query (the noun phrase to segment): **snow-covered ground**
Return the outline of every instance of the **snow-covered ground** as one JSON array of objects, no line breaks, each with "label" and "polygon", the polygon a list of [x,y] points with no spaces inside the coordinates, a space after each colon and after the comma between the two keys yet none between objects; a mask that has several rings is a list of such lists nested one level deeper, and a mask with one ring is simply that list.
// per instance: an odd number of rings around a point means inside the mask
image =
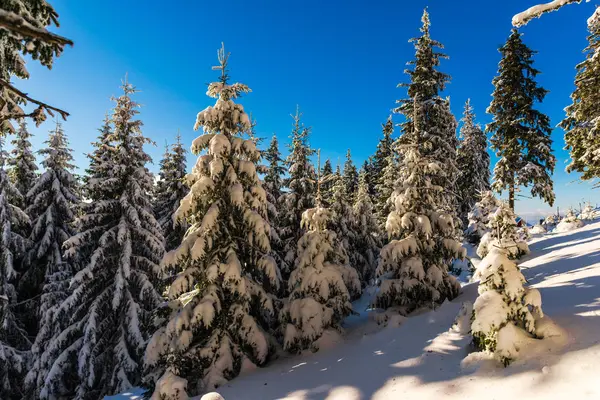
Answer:
[{"label": "snow-covered ground", "polygon": [[[246,373],[217,390],[227,400],[264,400],[277,399],[300,400],[388,400],[402,398],[413,400],[436,399],[448,400],[526,398],[530,400],[571,399],[600,399],[597,372],[600,368],[600,222],[595,222],[575,231],[539,236],[530,241],[531,254],[523,258],[520,265],[529,284],[539,289],[542,296],[544,313],[564,330],[562,338],[540,341],[541,345],[525,349],[523,358],[504,368],[491,361],[475,363],[463,361],[470,351],[470,336],[449,330],[464,301],[474,301],[477,295],[477,283],[463,286],[463,294],[453,302],[447,302],[436,310],[407,318],[399,327],[378,328],[366,315],[366,297],[358,310],[362,314],[348,321],[348,331],[345,340],[336,339],[330,348],[306,356],[286,357],[265,368]],[[134,399],[133,394],[118,399]]]}]

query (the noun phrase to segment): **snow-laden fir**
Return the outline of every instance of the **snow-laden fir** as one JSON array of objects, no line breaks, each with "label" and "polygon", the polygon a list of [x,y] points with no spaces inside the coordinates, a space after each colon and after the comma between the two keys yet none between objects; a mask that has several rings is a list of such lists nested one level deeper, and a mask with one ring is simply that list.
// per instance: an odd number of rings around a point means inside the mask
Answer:
[{"label": "snow-laden fir", "polygon": [[160,227],[153,216],[150,202],[153,177],[145,166],[151,160],[142,147],[150,141],[141,132],[142,121],[136,119],[138,105],[130,97],[136,91],[131,84],[124,82],[122,95],[115,99],[116,104],[110,121],[112,128],[105,126],[92,162],[92,174],[87,181],[89,201],[77,223],[81,231],[65,242],[67,259],[75,264],[77,272],[71,281],[69,295],[55,311],[54,323],[59,324],[60,332],[53,336],[41,357],[49,366],[49,371],[38,394],[39,399],[62,398],[97,398],[141,384],[140,374],[145,346],[151,332],[151,313],[162,300],[154,286],[164,248]]},{"label": "snow-laden fir", "polygon": [[186,151],[181,141],[181,137],[178,133],[176,143],[166,149],[163,158],[160,163],[159,181],[155,184],[153,203],[154,213],[156,219],[161,227],[162,233],[165,239],[165,247],[167,251],[173,250],[180,244],[187,228],[185,221],[179,219],[175,220],[174,215],[185,195],[189,192],[189,188],[185,185],[184,180],[186,173]]},{"label": "snow-laden fir", "polygon": [[469,100],[466,101],[460,132],[461,140],[457,152],[457,166],[460,172],[460,175],[457,181],[457,190],[460,194],[459,203],[460,210],[459,215],[462,221],[465,222],[469,219],[469,213],[482,194],[490,189],[490,159],[487,149],[487,139],[485,134],[479,125],[475,123],[475,114]]},{"label": "snow-laden fir", "polygon": [[526,281],[516,264],[508,258],[513,253],[502,246],[505,241],[501,240],[498,246],[492,249],[479,264],[473,278],[480,281],[478,288],[479,296],[473,306],[473,318],[471,329],[475,346],[480,350],[492,352],[505,366],[517,357],[522,336],[544,337],[536,329],[536,321],[544,316],[541,307],[542,302],[540,292],[534,288],[527,288],[523,286]]},{"label": "snow-laden fir", "polygon": [[388,216],[386,227],[388,234],[392,240],[382,248],[377,274],[382,280],[381,287],[376,299],[376,305],[381,308],[397,307],[400,312],[409,312],[421,307],[429,307],[455,297],[459,294],[460,286],[454,277],[448,273],[448,267],[454,259],[464,258],[466,251],[454,237],[456,233],[455,223],[456,218],[440,211],[441,206],[445,203],[443,188],[435,184],[449,172],[437,161],[432,153],[424,155],[421,150],[435,146],[431,141],[435,136],[420,131],[419,121],[424,117],[420,109],[422,105],[415,100],[413,123],[414,131],[406,141],[398,147],[401,157],[401,169],[406,172],[401,175],[391,199],[394,209]]},{"label": "snow-laden fir", "polygon": [[495,248],[503,248],[510,258],[516,259],[530,252],[525,238],[519,232],[517,228],[516,217],[514,213],[510,208],[507,202],[501,200],[498,206],[488,218],[488,230],[481,239],[477,251],[477,255],[482,258],[486,256]]},{"label": "snow-laden fir", "polygon": [[33,218],[30,240],[32,245],[28,250],[25,260],[30,278],[30,300],[34,313],[37,334],[31,350],[32,354],[32,365],[26,376],[25,387],[29,397],[36,398],[52,365],[42,356],[53,336],[58,333],[61,325],[55,318],[55,313],[61,302],[65,300],[69,292],[69,281],[72,277],[72,266],[63,256],[63,243],[75,234],[74,220],[79,204],[79,199],[76,193],[78,184],[71,172],[74,167],[73,160],[66,136],[61,125],[58,123],[46,142],[47,147],[38,152],[46,158],[41,162],[45,170],[29,193],[32,201],[27,213]]},{"label": "snow-laden fir", "polygon": [[468,226],[465,232],[466,239],[473,244],[478,245],[482,237],[491,229],[488,227],[490,216],[494,214],[500,204],[500,203],[491,191],[486,191],[479,194],[480,200],[474,204],[468,215]]},{"label": "snow-laden fir", "polygon": [[360,293],[360,282],[356,270],[348,265],[348,259],[344,248],[335,232],[326,228],[332,214],[327,208],[318,206],[305,211],[302,216],[302,224],[307,230],[298,243],[298,256],[288,283],[290,295],[281,312],[281,320],[284,331],[284,349],[294,352],[310,348],[314,350],[318,349],[318,340],[327,329],[339,329],[343,319],[352,312],[351,297],[352,293]]},{"label": "snow-laden fir", "polygon": [[3,139],[0,137],[0,227],[1,231],[0,240],[0,398],[14,400],[23,399],[22,384],[22,379],[26,372],[29,364],[29,350],[32,345],[27,333],[21,323],[17,308],[17,292],[15,286],[19,277],[16,262],[25,252],[29,244],[27,239],[25,231],[29,229],[30,220],[26,213],[17,206],[24,199],[14,184],[12,184],[5,169],[6,152],[3,148]]},{"label": "snow-laden fir", "polygon": [[296,114],[292,116],[294,121],[291,136],[290,153],[286,159],[286,164],[289,176],[285,180],[286,190],[279,199],[279,205],[281,212],[279,217],[280,237],[283,246],[282,255],[283,262],[280,267],[285,281],[292,271],[296,254],[297,244],[304,231],[301,222],[303,212],[315,205],[316,187],[316,172],[310,158],[315,152],[309,145],[310,128],[305,126],[301,120],[301,114],[297,108]]},{"label": "snow-laden fir", "polygon": [[202,128],[203,133],[192,142],[192,152],[198,155],[197,162],[186,179],[190,189],[176,213],[176,218],[186,218],[189,228],[180,246],[166,255],[162,263],[165,268],[176,269],[177,275],[170,286],[162,324],[152,337],[146,349],[145,364],[147,368],[149,385],[154,387],[153,399],[172,395],[170,385],[161,385],[166,380],[176,383],[179,388],[183,385],[190,394],[202,393],[220,385],[239,374],[242,365],[266,363],[274,353],[270,331],[276,316],[274,301],[281,279],[278,267],[270,253],[270,229],[267,219],[267,198],[256,171],[256,164],[261,156],[252,138],[246,139],[242,136],[250,130],[250,120],[242,105],[234,103],[236,99],[251,89],[240,83],[230,84],[227,69],[228,56],[222,48],[219,52],[220,80],[209,85],[207,95],[217,102],[197,114],[195,129]]}]

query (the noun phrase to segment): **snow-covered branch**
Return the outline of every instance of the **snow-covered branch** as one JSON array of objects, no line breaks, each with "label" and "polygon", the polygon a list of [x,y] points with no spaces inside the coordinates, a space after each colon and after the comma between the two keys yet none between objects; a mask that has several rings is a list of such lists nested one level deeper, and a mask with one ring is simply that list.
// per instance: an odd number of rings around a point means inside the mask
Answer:
[{"label": "snow-covered branch", "polygon": [[[581,3],[582,0],[554,0],[547,3],[535,5],[520,13],[513,16],[512,21],[513,26],[518,27],[525,25],[531,20],[539,17],[543,14],[548,12],[555,11],[564,6],[573,3]],[[585,1],[589,3],[589,0]]]},{"label": "snow-covered branch", "polygon": [[[54,116],[53,111],[59,113],[64,120],[70,115],[68,112],[54,107],[42,102],[29,97],[27,94],[14,87],[8,82],[0,78],[0,85],[10,91],[29,102],[36,104],[38,107],[32,112],[28,114],[24,113],[5,113],[0,114],[0,122],[11,119],[18,119],[26,117],[29,117],[34,119],[38,125],[45,120],[44,109],[52,116]],[[43,118],[39,118],[43,115]]]},{"label": "snow-covered branch", "polygon": [[69,45],[73,46],[73,41],[55,34],[51,33],[45,29],[36,27],[28,22],[22,17],[12,12],[0,9],[0,28],[7,30],[13,35],[17,34],[19,38],[23,37],[28,38],[37,39],[50,44],[55,44],[64,47],[65,45]]}]

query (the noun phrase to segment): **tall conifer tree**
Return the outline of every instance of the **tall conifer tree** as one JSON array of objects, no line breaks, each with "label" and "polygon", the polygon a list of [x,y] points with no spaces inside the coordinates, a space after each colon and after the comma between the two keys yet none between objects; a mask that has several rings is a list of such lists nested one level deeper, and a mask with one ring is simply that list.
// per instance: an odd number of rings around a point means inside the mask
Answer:
[{"label": "tall conifer tree", "polygon": [[289,176],[284,183],[288,190],[280,197],[281,217],[280,222],[281,232],[280,236],[286,253],[282,270],[284,280],[289,276],[296,257],[297,244],[303,233],[304,228],[301,223],[302,213],[306,210],[314,206],[316,190],[316,173],[310,158],[315,152],[309,145],[310,128],[304,126],[301,120],[301,114],[297,108],[296,114],[292,116],[294,121],[291,136],[290,153],[286,160]]},{"label": "tall conifer tree", "polygon": [[8,160],[8,163],[11,168],[9,174],[13,183],[19,191],[23,199],[19,205],[24,211],[30,204],[28,193],[32,188],[37,178],[37,171],[38,169],[30,140],[32,136],[29,132],[25,120],[20,120],[18,128],[15,137],[12,141],[13,148],[11,151],[11,156]]},{"label": "tall conifer tree", "polygon": [[430,37],[430,21],[428,13],[425,9],[422,18],[421,36],[409,40],[414,44],[416,51],[414,60],[408,63],[415,67],[405,71],[410,77],[410,83],[402,83],[398,86],[407,88],[408,98],[398,101],[399,106],[393,111],[403,114],[405,120],[401,125],[402,134],[396,142],[396,147],[415,140],[409,136],[417,134],[413,124],[413,106],[415,99],[422,109],[423,117],[419,128],[421,133],[431,137],[430,146],[420,150],[423,156],[431,156],[443,165],[446,173],[442,176],[432,176],[433,183],[440,188],[443,194],[438,199],[438,208],[451,215],[455,215],[458,204],[458,199],[456,189],[456,182],[458,178],[458,169],[456,165],[456,154],[458,143],[458,139],[456,134],[457,122],[450,110],[449,99],[440,97],[440,93],[449,81],[450,76],[438,70],[441,59],[448,58],[445,54],[438,52],[436,48],[443,49],[443,45]]},{"label": "tall conifer tree", "polygon": [[460,175],[458,182],[457,188],[460,200],[460,216],[463,223],[466,223],[468,214],[474,205],[481,197],[481,195],[490,189],[490,158],[487,152],[487,138],[480,126],[475,123],[475,115],[469,100],[466,101],[460,134],[462,139],[457,152],[457,162]]},{"label": "tall conifer tree", "polygon": [[24,228],[29,226],[29,217],[17,206],[22,200],[21,195],[16,187],[10,180],[4,168],[7,153],[3,149],[3,138],[0,137],[0,228],[3,232],[0,236],[0,398],[10,400],[23,399],[22,380],[29,362],[29,356],[28,352],[31,346],[31,341],[20,320],[20,316],[15,308],[17,301],[17,293],[15,286],[19,275],[13,261],[25,253],[28,244]]},{"label": "tall conifer tree", "polygon": [[428,104],[415,100],[412,108],[415,113],[412,119],[415,131],[406,138],[405,142],[397,147],[401,157],[401,168],[407,173],[401,174],[390,202],[394,208],[388,217],[386,229],[392,240],[382,248],[377,273],[378,277],[385,277],[375,303],[382,308],[394,307],[401,312],[408,312],[423,306],[431,306],[456,297],[460,290],[460,285],[448,272],[448,265],[456,258],[463,258],[467,252],[455,238],[454,216],[440,211],[441,198],[444,194],[435,183],[445,177],[449,172],[444,168],[443,163],[435,158],[435,153],[428,152],[438,138],[420,130],[420,122],[428,117],[421,112]]},{"label": "tall conifer tree", "polygon": [[142,122],[136,119],[138,105],[130,97],[136,91],[131,84],[124,82],[122,95],[117,98],[111,121],[114,129],[97,144],[102,148],[93,156],[103,160],[93,165],[93,174],[87,181],[92,202],[88,204],[79,220],[80,231],[65,243],[67,257],[78,266],[78,271],[71,281],[72,291],[55,312],[55,319],[65,326],[50,342],[41,358],[49,360],[51,366],[39,394],[40,399],[61,397],[97,399],[107,395],[121,392],[141,383],[141,365],[146,342],[149,338],[152,312],[162,300],[154,286],[164,250],[163,238],[158,224],[153,215],[150,202],[153,177],[145,165],[152,160],[142,147],[151,141],[142,135],[141,128]]},{"label": "tall conifer tree", "polygon": [[350,149],[348,149],[346,155],[346,160],[344,164],[343,175],[343,181],[347,195],[349,196],[349,201],[352,201],[355,197],[358,185],[358,173],[357,169],[352,160],[351,153]]},{"label": "tall conifer tree", "polygon": [[520,186],[531,187],[531,195],[538,197],[552,206],[555,198],[551,176],[554,170],[555,160],[551,148],[552,141],[550,137],[551,130],[549,117],[533,107],[534,103],[543,101],[547,91],[538,85],[534,79],[540,72],[533,67],[533,57],[535,53],[523,43],[520,33],[514,28],[507,41],[499,50],[502,55],[497,76],[493,80],[494,87],[493,99],[487,110],[493,117],[493,121],[487,125],[486,131],[492,133],[491,144],[499,159],[494,169],[493,189],[499,192],[507,190],[509,206],[514,212],[515,198]]},{"label": "tall conifer tree", "polygon": [[277,265],[270,255],[270,229],[267,219],[267,199],[256,170],[260,155],[252,137],[245,139],[250,127],[250,121],[242,105],[234,103],[236,99],[251,90],[242,83],[229,83],[227,68],[228,55],[223,48],[218,52],[221,72],[220,80],[209,85],[207,95],[217,100],[215,104],[198,113],[194,129],[202,128],[203,132],[192,144],[192,151],[200,157],[187,179],[191,188],[177,212],[177,218],[187,218],[190,227],[181,245],[165,257],[163,265],[176,265],[178,273],[168,292],[169,306],[173,308],[164,325],[154,335],[147,348],[145,361],[151,377],[160,378],[156,383],[155,398],[165,395],[173,388],[168,383],[187,382],[187,391],[197,394],[221,385],[238,374],[243,361],[261,365],[268,361],[274,350],[269,332],[276,316],[273,304],[274,293],[279,289],[280,277]]},{"label": "tall conifer tree", "polygon": [[32,245],[25,260],[28,268],[31,301],[35,303],[35,317],[39,322],[39,328],[32,348],[33,366],[27,374],[26,387],[31,398],[35,398],[43,385],[43,381],[48,373],[48,363],[42,356],[52,336],[59,332],[60,323],[54,319],[56,309],[69,293],[69,280],[72,276],[72,267],[63,256],[63,243],[75,234],[74,221],[79,201],[77,194],[78,184],[71,171],[74,167],[71,151],[68,147],[68,142],[61,125],[57,123],[56,129],[50,133],[49,139],[45,142],[48,146],[38,152],[46,158],[41,163],[45,169],[44,173],[39,177],[31,191],[32,203],[27,213],[33,217],[31,239]]},{"label": "tall conifer tree", "polygon": [[[565,130],[566,149],[570,152],[571,161],[567,167],[567,172],[580,172],[582,180],[594,180],[600,178],[600,158],[596,156],[600,151],[600,59],[597,55],[600,51],[600,19],[595,18],[590,21],[589,27],[588,45],[585,49],[586,59],[577,66],[577,73],[575,79],[575,89],[571,95],[572,103],[565,109],[567,116],[559,125]],[[599,186],[597,181],[595,187]]]},{"label": "tall conifer tree", "polygon": [[182,144],[180,135],[178,133],[176,143],[166,150],[165,155],[161,161],[161,168],[159,174],[159,180],[155,187],[154,214],[161,228],[165,241],[165,247],[167,251],[172,250],[180,245],[187,228],[187,224],[183,221],[179,220],[174,220],[174,215],[179,206],[181,201],[190,190],[185,184],[184,179],[186,175],[186,151]]}]

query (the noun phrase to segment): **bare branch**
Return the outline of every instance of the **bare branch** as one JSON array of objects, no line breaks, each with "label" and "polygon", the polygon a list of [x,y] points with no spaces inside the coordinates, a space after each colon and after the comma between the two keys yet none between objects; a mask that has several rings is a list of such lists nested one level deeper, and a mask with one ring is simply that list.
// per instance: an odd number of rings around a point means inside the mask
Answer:
[{"label": "bare branch", "polygon": [[52,33],[42,28],[37,28],[20,16],[12,12],[0,9],[0,28],[7,30],[12,34],[16,33],[24,37],[29,38],[38,39],[49,44],[56,44],[63,47],[67,45],[73,46],[73,42],[68,39]]},{"label": "bare branch", "polygon": [[[44,110],[48,112],[49,115],[54,116],[53,111],[61,115],[64,121],[70,114],[63,110],[59,109],[37,100],[30,98],[27,94],[22,92],[4,80],[0,78],[0,86],[6,88],[27,101],[37,105],[38,107],[32,112],[28,114],[10,114],[0,115],[0,122],[2,122],[11,119],[15,119],[27,117],[33,118],[37,121],[39,120],[40,114],[44,114]],[[42,120],[46,118],[42,118]]]}]

